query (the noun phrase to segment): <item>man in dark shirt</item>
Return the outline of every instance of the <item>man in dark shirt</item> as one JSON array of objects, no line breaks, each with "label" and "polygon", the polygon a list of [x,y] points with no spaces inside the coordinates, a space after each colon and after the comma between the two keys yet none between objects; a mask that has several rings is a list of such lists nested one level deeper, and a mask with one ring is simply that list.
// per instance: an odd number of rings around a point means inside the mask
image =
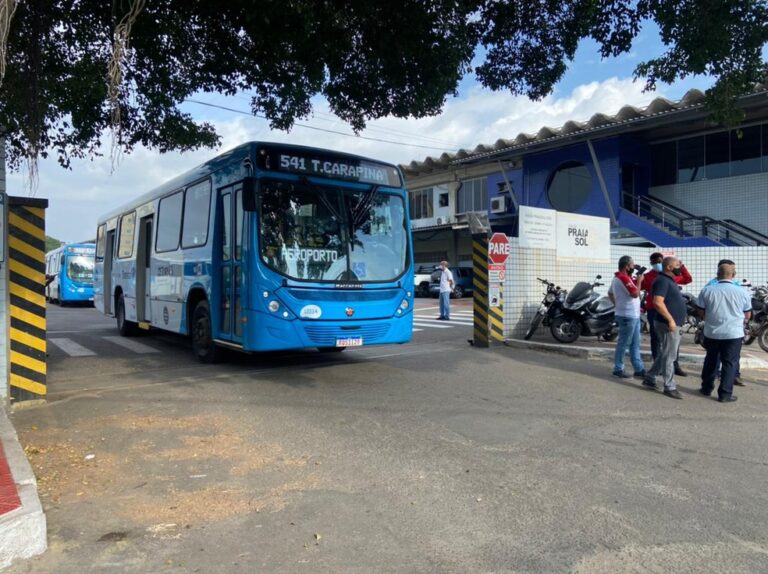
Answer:
[{"label": "man in dark shirt", "polygon": [[656,385],[656,375],[662,375],[665,395],[677,399],[683,399],[676,387],[674,363],[678,353],[681,337],[681,328],[686,318],[686,302],[675,281],[676,270],[680,268],[680,261],[674,257],[665,257],[662,262],[662,271],[655,280],[651,288],[652,299],[656,313],[655,321],[649,327],[655,330],[659,340],[659,350],[652,366],[643,382],[644,386],[653,389],[659,389]]},{"label": "man in dark shirt", "polygon": [[[655,252],[650,255],[650,262],[651,270],[645,275],[640,288],[646,293],[645,306],[649,326],[653,325],[657,317],[657,313],[654,306],[651,292],[653,283],[662,271],[663,254],[659,252]],[[681,286],[690,284],[693,280],[691,274],[681,261],[680,267],[676,270],[674,279],[675,283]],[[650,340],[652,356],[654,360],[658,354],[659,346],[659,341],[654,330],[650,327]],[[687,373],[680,367],[676,358],[674,366],[676,376],[687,376]]]}]

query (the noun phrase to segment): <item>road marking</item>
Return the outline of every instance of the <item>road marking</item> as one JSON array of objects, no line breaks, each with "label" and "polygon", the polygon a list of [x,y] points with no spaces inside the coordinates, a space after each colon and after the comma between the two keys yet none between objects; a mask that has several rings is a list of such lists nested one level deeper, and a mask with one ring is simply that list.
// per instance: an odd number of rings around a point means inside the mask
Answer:
[{"label": "road marking", "polygon": [[110,342],[125,348],[138,354],[142,354],[159,353],[160,351],[154,348],[134,340],[118,336],[105,336],[104,339]]},{"label": "road marking", "polygon": [[67,338],[50,338],[48,341],[70,356],[74,357],[81,356],[95,356],[96,353]]},{"label": "road marking", "polygon": [[417,332],[422,331],[424,330],[421,328],[415,328],[414,327],[413,332]]},{"label": "road marking", "polygon": [[438,324],[433,324],[421,322],[414,320],[413,324],[414,326],[423,327],[443,329],[448,329],[452,327],[450,325]]},{"label": "road marking", "polygon": [[441,323],[445,322],[449,324],[446,326],[451,326],[450,324],[459,325],[473,325],[473,321],[465,321],[453,319],[446,321],[419,316],[418,315],[414,317],[414,321],[418,321],[430,323],[437,323],[438,321]]}]

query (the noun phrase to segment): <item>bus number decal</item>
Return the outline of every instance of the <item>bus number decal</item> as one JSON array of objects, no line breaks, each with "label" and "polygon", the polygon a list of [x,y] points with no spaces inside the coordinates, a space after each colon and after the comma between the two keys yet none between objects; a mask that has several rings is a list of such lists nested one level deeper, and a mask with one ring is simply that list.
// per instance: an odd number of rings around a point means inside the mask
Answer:
[{"label": "bus number decal", "polygon": [[305,305],[300,311],[300,317],[304,318],[313,319],[318,319],[322,316],[322,311],[320,307],[316,305]]}]

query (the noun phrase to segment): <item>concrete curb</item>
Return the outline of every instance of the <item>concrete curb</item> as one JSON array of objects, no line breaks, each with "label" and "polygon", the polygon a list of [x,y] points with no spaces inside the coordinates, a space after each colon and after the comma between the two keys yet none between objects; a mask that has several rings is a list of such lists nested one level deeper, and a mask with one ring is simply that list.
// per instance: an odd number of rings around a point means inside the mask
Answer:
[{"label": "concrete curb", "polygon": [[[615,351],[610,347],[605,349],[581,346],[514,339],[506,339],[504,344],[508,347],[552,352],[574,357],[595,360],[613,361]],[[742,357],[740,363],[741,369],[768,369],[768,361],[751,357]],[[703,365],[704,355],[681,353],[679,357],[679,363],[698,367]],[[641,354],[644,361],[651,362],[652,358],[650,352],[644,350]]]},{"label": "concrete curb", "polygon": [[0,436],[8,465],[12,474],[22,506],[0,517],[0,569],[6,569],[15,559],[28,558],[43,553],[47,548],[47,522],[38,495],[36,479],[5,409],[0,407]]}]

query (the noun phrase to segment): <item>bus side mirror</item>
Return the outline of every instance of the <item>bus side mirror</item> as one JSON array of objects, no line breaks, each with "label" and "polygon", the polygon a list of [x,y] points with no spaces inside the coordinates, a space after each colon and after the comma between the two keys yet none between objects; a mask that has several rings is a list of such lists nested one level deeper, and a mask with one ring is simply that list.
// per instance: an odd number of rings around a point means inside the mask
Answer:
[{"label": "bus side mirror", "polygon": [[249,212],[256,211],[258,207],[257,203],[258,185],[257,179],[251,176],[248,176],[243,179],[242,186],[242,203],[243,210]]}]

